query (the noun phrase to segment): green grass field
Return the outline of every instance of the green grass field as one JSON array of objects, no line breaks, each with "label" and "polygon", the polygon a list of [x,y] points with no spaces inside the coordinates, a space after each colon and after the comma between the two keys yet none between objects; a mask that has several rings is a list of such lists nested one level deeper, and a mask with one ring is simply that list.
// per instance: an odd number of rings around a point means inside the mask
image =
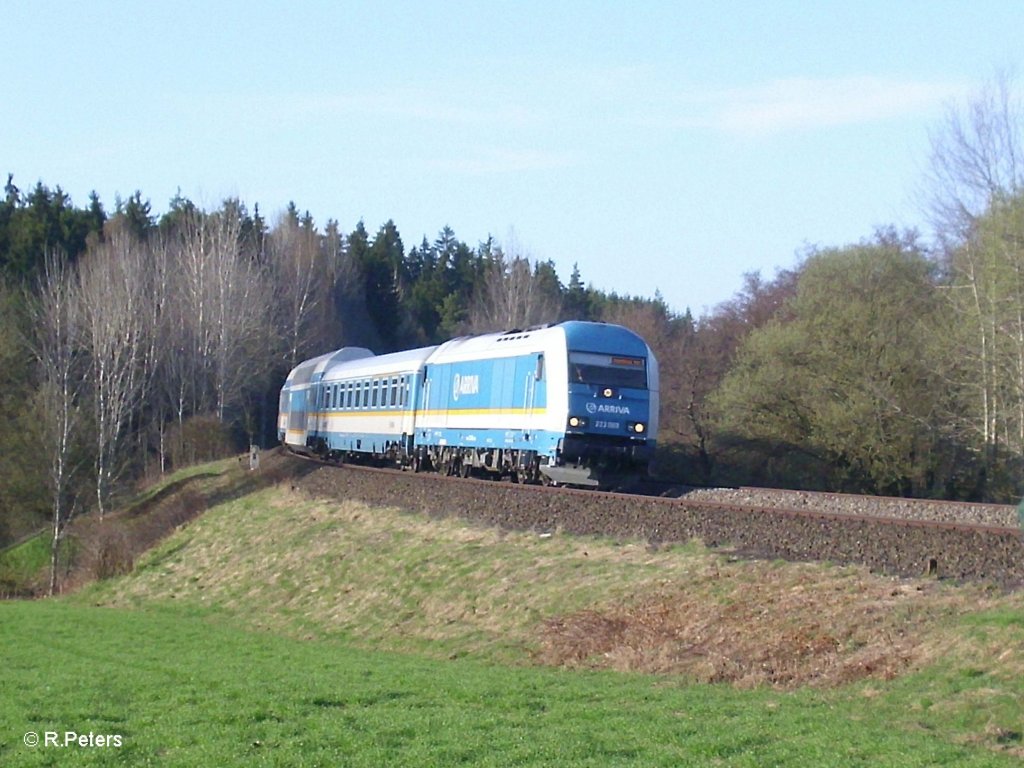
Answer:
[{"label": "green grass field", "polygon": [[[1024,758],[1024,597],[973,586],[887,579],[852,568],[735,560],[693,544],[654,551],[639,543],[505,532],[360,505],[311,499],[284,484],[219,503],[137,560],[134,571],[57,600],[0,603],[0,765],[361,766],[535,765],[736,766],[1010,766]],[[238,487],[241,471],[223,463],[184,485],[192,493]],[[72,732],[94,746],[47,744],[47,734],[60,743]]]},{"label": "green grass field", "polygon": [[[298,641],[238,628],[188,609],[125,610],[50,602],[0,604],[0,637],[5,657],[0,679],[0,764],[7,766],[82,765],[310,765],[336,766],[435,765],[719,765],[742,766],[789,765],[844,766],[1019,765],[1019,760],[950,738],[941,706],[919,702],[910,710],[905,696],[921,689],[939,697],[956,689],[984,692],[985,680],[937,675],[907,680],[884,692],[736,690],[726,685],[691,685],[661,676],[506,667],[465,660],[440,661],[409,655],[363,651],[330,641]],[[120,737],[121,746],[25,746],[24,734],[51,731],[62,743],[66,732]]]}]

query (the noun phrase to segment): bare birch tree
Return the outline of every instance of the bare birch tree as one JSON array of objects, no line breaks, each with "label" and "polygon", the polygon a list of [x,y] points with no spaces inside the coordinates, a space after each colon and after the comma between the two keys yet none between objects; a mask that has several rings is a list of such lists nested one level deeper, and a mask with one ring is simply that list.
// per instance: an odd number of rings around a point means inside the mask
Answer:
[{"label": "bare birch tree", "polygon": [[327,342],[325,323],[321,322],[329,307],[330,292],[333,287],[327,254],[321,250],[316,232],[310,227],[303,227],[295,216],[284,215],[267,238],[267,257],[275,289],[275,306],[279,313],[278,322],[282,336],[283,354],[289,368],[294,367],[310,350],[323,348]]},{"label": "bare birch tree", "polygon": [[968,236],[977,217],[985,211],[994,200],[1021,192],[1024,176],[1024,125],[1021,102],[1016,94],[1013,79],[1007,73],[1001,73],[963,106],[950,105],[942,122],[932,134],[926,200],[934,224],[940,235],[953,240],[962,240]]},{"label": "bare birch tree", "polygon": [[80,400],[83,378],[78,350],[82,320],[73,277],[60,254],[50,252],[46,256],[37,291],[28,301],[35,330],[30,344],[39,366],[41,380],[39,406],[48,464],[48,476],[51,501],[49,595],[57,592],[60,546],[66,527],[76,511],[76,502],[71,497],[72,478],[78,468],[73,459],[75,431],[80,422]]},{"label": "bare birch tree", "polygon": [[958,334],[949,341],[959,346],[951,352],[950,377],[961,392],[965,406],[950,415],[951,421],[959,422],[959,430],[985,449],[986,461],[991,463],[997,450],[1024,451],[1024,201],[1024,113],[1010,77],[1003,74],[973,97],[963,108],[950,107],[941,126],[932,136],[929,206],[937,232],[946,249],[946,268],[950,278],[947,294]]},{"label": "bare birch tree", "polygon": [[111,489],[121,470],[121,448],[126,428],[141,400],[146,373],[144,359],[149,347],[146,337],[149,302],[141,244],[129,232],[117,232],[105,243],[89,253],[79,264],[77,286],[81,301],[84,336],[83,341],[89,360],[89,379],[94,420],[92,427],[95,444],[95,483],[97,508],[101,521],[107,511]]},{"label": "bare birch tree", "polygon": [[258,260],[243,252],[241,245],[242,213],[238,201],[226,201],[221,210],[211,214],[191,212],[184,218],[179,243],[178,297],[181,303],[175,314],[181,325],[181,340],[190,346],[183,351],[190,372],[178,378],[183,385],[190,374],[194,384],[192,413],[213,412],[223,422],[226,409],[238,402],[243,384],[261,372],[259,366],[266,364],[265,333],[272,321],[270,284]]},{"label": "bare birch tree", "polygon": [[561,309],[561,299],[556,285],[552,286],[542,278],[543,265],[532,264],[528,256],[507,256],[499,248],[487,268],[484,279],[469,313],[469,332],[478,333],[528,327],[557,320]]}]

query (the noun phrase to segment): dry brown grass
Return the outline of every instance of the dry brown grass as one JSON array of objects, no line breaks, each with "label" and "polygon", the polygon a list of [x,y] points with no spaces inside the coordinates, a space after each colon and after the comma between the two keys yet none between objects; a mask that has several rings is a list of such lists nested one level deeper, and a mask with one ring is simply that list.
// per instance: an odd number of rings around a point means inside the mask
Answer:
[{"label": "dry brown grass", "polygon": [[977,587],[952,588],[929,581],[897,581],[852,568],[836,569],[818,565],[779,565],[762,562],[723,563],[719,557],[708,555],[702,572],[691,579],[651,593],[638,592],[628,601],[550,619],[544,623],[542,659],[547,663],[664,673],[680,673],[705,682],[729,682],[744,687],[766,684],[786,688],[804,685],[833,686],[865,678],[888,679],[927,663],[940,650],[943,618],[967,610],[977,610],[986,599]]}]

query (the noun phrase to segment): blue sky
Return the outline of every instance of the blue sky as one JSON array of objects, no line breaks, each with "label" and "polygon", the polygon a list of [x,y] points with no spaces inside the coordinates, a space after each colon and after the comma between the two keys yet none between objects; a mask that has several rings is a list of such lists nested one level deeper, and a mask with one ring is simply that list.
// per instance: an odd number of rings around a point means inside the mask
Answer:
[{"label": "blue sky", "polygon": [[618,2],[179,2],[159,4],[7,1],[3,10],[4,74],[0,81],[0,169],[24,189],[39,181],[62,188],[81,206],[94,188],[108,208],[139,189],[160,214],[177,190],[208,208],[233,195],[273,217],[292,200],[321,224],[334,217],[347,232],[362,218],[372,233],[390,217],[409,248],[448,225],[471,246],[491,235],[523,255],[555,262],[564,281],[578,262],[584,280],[604,290],[648,297],[659,290],[673,309],[709,310],[741,288],[743,272],[791,267],[806,245],[837,246],[867,238],[881,224],[929,229],[918,199],[927,162],[930,132],[939,126],[945,105],[962,101],[1001,70],[1019,67],[1024,4],[1016,2]]}]

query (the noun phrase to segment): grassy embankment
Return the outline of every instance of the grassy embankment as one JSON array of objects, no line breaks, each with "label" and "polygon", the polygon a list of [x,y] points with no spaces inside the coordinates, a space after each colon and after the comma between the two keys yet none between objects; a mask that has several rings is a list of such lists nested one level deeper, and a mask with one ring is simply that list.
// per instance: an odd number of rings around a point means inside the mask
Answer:
[{"label": "grassy embankment", "polygon": [[[1024,727],[1024,599],[974,587],[892,581],[854,569],[733,561],[693,545],[652,552],[638,544],[501,532],[346,503],[311,500],[283,485],[217,505],[139,560],[132,575],[99,583],[61,601],[0,605],[0,639],[6,658],[0,676],[0,763],[7,765],[103,764],[450,765],[608,765],[1019,765]],[[24,732],[120,734],[122,747],[25,747]]]}]

